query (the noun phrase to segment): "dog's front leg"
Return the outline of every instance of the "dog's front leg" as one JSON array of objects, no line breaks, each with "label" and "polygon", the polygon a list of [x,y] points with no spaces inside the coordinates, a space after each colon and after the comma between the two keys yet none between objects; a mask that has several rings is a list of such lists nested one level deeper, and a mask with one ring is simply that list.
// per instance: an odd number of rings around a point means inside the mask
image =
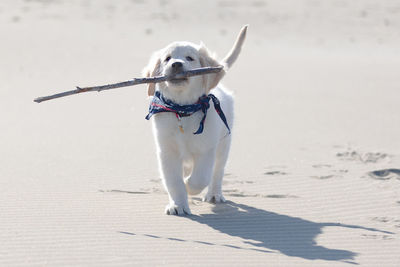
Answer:
[{"label": "dog's front leg", "polygon": [[169,215],[178,215],[191,214],[189,207],[187,194],[185,186],[183,181],[182,164],[182,160],[178,152],[169,150],[170,151],[159,151],[159,157],[160,169],[163,182],[169,196],[169,204],[166,206],[165,213]]}]

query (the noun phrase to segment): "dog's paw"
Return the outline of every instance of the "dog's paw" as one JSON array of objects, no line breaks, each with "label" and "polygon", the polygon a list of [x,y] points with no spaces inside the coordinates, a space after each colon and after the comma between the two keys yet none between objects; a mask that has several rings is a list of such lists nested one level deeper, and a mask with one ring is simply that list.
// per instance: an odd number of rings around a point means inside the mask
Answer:
[{"label": "dog's paw", "polygon": [[190,210],[188,205],[183,205],[169,204],[166,206],[165,213],[168,215],[190,215],[192,214]]},{"label": "dog's paw", "polygon": [[222,194],[223,193],[215,194],[207,193],[205,197],[203,199],[204,202],[215,203],[215,204],[217,203],[221,203],[226,202],[226,200]]}]

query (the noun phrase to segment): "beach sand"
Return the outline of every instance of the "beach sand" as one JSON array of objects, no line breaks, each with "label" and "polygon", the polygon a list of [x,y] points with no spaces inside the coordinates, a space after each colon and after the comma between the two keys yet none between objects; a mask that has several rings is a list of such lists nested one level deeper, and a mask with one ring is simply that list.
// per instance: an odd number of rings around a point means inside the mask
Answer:
[{"label": "beach sand", "polygon": [[[8,1],[0,2],[0,163],[0,266],[353,266],[400,266],[400,75],[400,3],[396,1],[361,0],[353,1],[177,1],[82,1]],[[235,93],[236,106],[232,148],[223,187],[227,203],[215,205],[201,202],[202,194],[189,199],[193,216],[180,217],[163,215],[168,199],[160,181],[150,123],[144,119],[148,108],[145,86],[128,87],[100,93],[88,93],[36,104],[34,98],[72,89],[76,86],[100,85],[139,77],[152,52],[176,40],[202,41],[222,58],[229,49],[243,24],[250,24],[245,46],[237,62],[222,82]]]}]

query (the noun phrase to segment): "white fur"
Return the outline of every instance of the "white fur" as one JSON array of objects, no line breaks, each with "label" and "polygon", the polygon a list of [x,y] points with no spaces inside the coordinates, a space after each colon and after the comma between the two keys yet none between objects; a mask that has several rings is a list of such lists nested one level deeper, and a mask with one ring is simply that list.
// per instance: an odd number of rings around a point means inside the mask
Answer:
[{"label": "white fur", "polygon": [[[225,202],[222,192],[222,182],[231,142],[231,136],[215,110],[211,100],[204,126],[203,134],[193,134],[198,129],[203,113],[199,111],[187,117],[182,117],[180,123],[184,130],[183,134],[179,128],[179,123],[174,113],[166,112],[155,114],[152,119],[153,131],[155,139],[161,177],[169,196],[169,203],[166,207],[165,213],[178,215],[191,214],[188,202],[188,194],[192,195],[199,194],[208,186],[208,190],[203,200],[210,202]],[[159,90],[166,98],[182,105],[195,103],[204,94],[212,93],[220,100],[222,109],[227,119],[229,127],[233,128],[233,95],[219,83],[225,73],[223,70],[222,73],[191,77],[187,81],[177,82],[165,82],[154,85],[149,85],[148,91],[149,95],[153,95],[155,90]],[[219,62],[211,56],[203,44],[197,45],[186,42],[175,42],[154,54],[144,72],[147,77],[152,76],[170,74],[175,71],[171,64],[178,62],[183,64],[182,70],[186,70],[201,67],[223,65],[225,62]],[[238,35],[242,40],[238,52],[243,42],[247,27]],[[235,53],[235,58],[228,58],[229,65],[234,62],[239,52]]]},{"label": "white fur", "polygon": [[[221,188],[225,165],[227,160],[231,139],[231,135],[228,134],[225,126],[211,105],[205,123],[203,133],[198,135],[193,134],[197,129],[202,116],[202,112],[198,112],[188,117],[183,117],[181,121],[184,130],[184,134],[179,131],[177,117],[172,113],[162,113],[154,115],[153,124],[153,131],[156,143],[161,176],[169,196],[170,201],[168,206],[166,212],[172,214],[181,214],[186,213],[190,214],[190,210],[188,204],[187,193],[192,194],[199,194],[204,188],[208,186],[208,192],[204,200],[211,201],[215,198],[215,201],[224,201]],[[211,91],[220,99],[222,108],[227,118],[228,123],[232,129],[233,117],[233,99],[231,95],[220,86]],[[184,171],[187,177],[183,179]]]}]

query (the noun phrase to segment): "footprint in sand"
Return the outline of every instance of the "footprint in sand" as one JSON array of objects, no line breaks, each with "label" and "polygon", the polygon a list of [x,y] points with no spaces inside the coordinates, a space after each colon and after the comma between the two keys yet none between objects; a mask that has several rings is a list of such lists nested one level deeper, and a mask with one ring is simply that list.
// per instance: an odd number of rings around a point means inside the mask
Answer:
[{"label": "footprint in sand", "polygon": [[265,172],[264,175],[270,175],[274,176],[279,175],[287,175],[287,174],[286,172],[278,171],[268,171],[270,172]]},{"label": "footprint in sand", "polygon": [[332,168],[335,166],[328,164],[324,164],[320,163],[322,164],[315,164],[311,166],[315,169],[318,169],[318,172],[323,172],[323,174],[313,175],[309,177],[316,179],[323,180],[334,178],[339,178],[343,177],[342,174],[344,174],[348,172],[348,170],[346,169],[339,169],[335,170],[334,168],[332,171],[331,167]]},{"label": "footprint in sand", "polygon": [[338,152],[336,155],[339,159],[347,161],[357,161],[363,163],[377,163],[385,160],[389,160],[391,156],[385,153],[377,152],[372,152],[362,153],[355,150],[350,149],[344,152]]},{"label": "footprint in sand", "polygon": [[277,176],[286,175],[289,173],[282,171],[276,169],[283,169],[287,167],[283,165],[272,165],[265,168],[270,170],[266,172],[265,171],[264,175],[273,176]]},{"label": "footprint in sand", "polygon": [[370,220],[375,221],[380,223],[384,223],[392,226],[398,228],[400,228],[400,219],[392,217],[375,217]]},{"label": "footprint in sand", "polygon": [[298,196],[291,195],[287,194],[271,194],[267,195],[255,193],[249,193],[244,191],[240,191],[236,189],[229,189],[227,190],[223,190],[224,194],[224,195],[228,196],[237,197],[251,197],[270,198],[280,199],[283,198],[298,198]]},{"label": "footprint in sand", "polygon": [[400,169],[390,168],[392,169],[385,169],[372,171],[367,173],[367,175],[374,179],[383,180],[397,179],[400,180]]},{"label": "footprint in sand", "polygon": [[311,166],[314,168],[319,168],[317,169],[324,168],[329,168],[333,166],[329,164],[315,164]]},{"label": "footprint in sand", "polygon": [[338,176],[332,175],[321,175],[319,176],[311,176],[311,178],[323,180],[328,179],[330,179]]}]

